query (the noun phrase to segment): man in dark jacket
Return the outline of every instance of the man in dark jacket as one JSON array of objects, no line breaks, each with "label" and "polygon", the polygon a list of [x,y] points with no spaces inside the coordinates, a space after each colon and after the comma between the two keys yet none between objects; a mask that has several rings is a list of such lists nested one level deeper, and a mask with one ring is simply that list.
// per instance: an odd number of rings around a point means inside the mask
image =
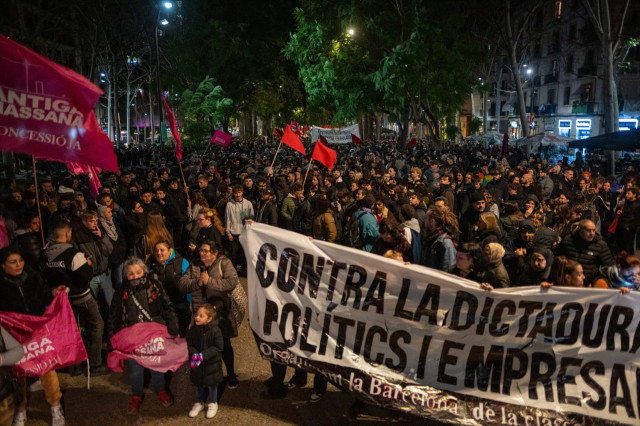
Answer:
[{"label": "man in dark jacket", "polygon": [[640,200],[637,199],[639,191],[638,187],[631,187],[626,189],[625,194],[625,201],[623,209],[620,213],[615,235],[619,249],[631,254],[635,254],[635,240],[636,234],[640,225]]},{"label": "man in dark jacket", "polygon": [[276,202],[274,200],[274,191],[270,188],[266,188],[260,191],[260,200],[257,204],[256,215],[256,222],[268,224],[274,226],[278,226],[278,210]]},{"label": "man in dark jacket", "polygon": [[180,189],[178,179],[174,177],[169,180],[167,192],[164,201],[164,208],[166,216],[166,220],[167,226],[171,233],[174,239],[174,247],[183,248],[183,243],[182,238],[185,224],[187,223],[187,196],[184,190]]},{"label": "man in dark jacket", "polygon": [[480,214],[486,210],[486,201],[482,192],[477,191],[470,194],[470,198],[469,199],[470,205],[460,218],[460,236],[459,241],[460,243],[469,242],[473,242],[475,238],[475,230]]},{"label": "man in dark jacket", "polygon": [[584,284],[587,288],[593,282],[596,274],[601,266],[614,266],[614,260],[606,243],[599,234],[596,233],[596,226],[594,222],[588,219],[584,219],[579,222],[579,227],[577,231],[567,236],[559,247],[557,255],[562,255],[581,264],[585,275]]},{"label": "man in dark jacket", "polygon": [[70,244],[72,237],[72,228],[68,222],[60,221],[54,226],[53,233],[54,242],[48,245],[45,250],[45,256],[46,260],[44,272],[49,287],[54,289],[64,286],[68,289],[70,305],[83,326],[90,331],[91,338],[86,348],[89,359],[92,375],[99,375],[108,373],[108,369],[102,364],[102,341],[104,329],[104,322],[101,316],[97,302],[93,296],[89,284],[93,275],[91,260],[87,259],[83,253],[79,251]]},{"label": "man in dark jacket", "polygon": [[[109,239],[108,235],[101,230],[98,223],[98,214],[94,211],[87,211],[82,216],[82,227],[72,235],[71,242],[76,249],[84,254],[89,260],[93,275],[90,282],[90,287],[97,299],[101,287],[106,295],[113,295],[112,283],[110,277],[107,273],[108,265],[108,256],[113,252],[113,247]],[[110,304],[110,299],[107,304]]]}]

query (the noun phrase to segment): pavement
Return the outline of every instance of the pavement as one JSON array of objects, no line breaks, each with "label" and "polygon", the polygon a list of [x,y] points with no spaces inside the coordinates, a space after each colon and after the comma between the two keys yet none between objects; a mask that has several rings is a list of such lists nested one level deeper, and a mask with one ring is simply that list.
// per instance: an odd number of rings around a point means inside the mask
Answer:
[{"label": "pavement", "polygon": [[[85,375],[72,377],[66,373],[58,373],[63,395],[63,404],[68,425],[94,426],[109,425],[172,425],[179,426],[218,423],[234,425],[328,425],[361,424],[438,424],[406,413],[387,410],[379,407],[365,406],[356,420],[348,416],[348,410],[355,399],[330,385],[324,397],[317,403],[309,402],[313,380],[310,373],[307,386],[291,390],[285,399],[263,400],[260,395],[265,390],[263,382],[270,377],[269,363],[261,358],[247,319],[245,318],[239,330],[239,336],[232,340],[235,354],[236,371],[241,384],[234,390],[225,389],[220,399],[219,410],[214,419],[205,419],[204,412],[194,420],[186,416],[194,401],[194,389],[189,380],[188,362],[173,374],[170,387],[175,399],[174,406],[163,409],[150,387],[146,388],[145,399],[138,414],[130,415],[126,412],[130,396],[128,373],[113,373],[103,376],[91,378],[89,390]],[[48,425],[51,421],[50,411],[42,391],[33,391],[30,396],[28,408],[28,425]],[[288,369],[287,380],[293,373],[293,369]],[[246,290],[246,278],[240,278]]]}]

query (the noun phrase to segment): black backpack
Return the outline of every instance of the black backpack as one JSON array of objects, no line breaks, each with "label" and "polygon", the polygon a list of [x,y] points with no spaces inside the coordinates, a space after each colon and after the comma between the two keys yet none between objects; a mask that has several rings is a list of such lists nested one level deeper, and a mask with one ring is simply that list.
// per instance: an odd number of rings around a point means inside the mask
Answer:
[{"label": "black backpack", "polygon": [[364,243],[361,237],[361,233],[360,218],[367,212],[359,211],[360,212],[355,212],[348,224],[346,229],[344,233],[345,244],[350,247],[360,249],[363,247]]}]

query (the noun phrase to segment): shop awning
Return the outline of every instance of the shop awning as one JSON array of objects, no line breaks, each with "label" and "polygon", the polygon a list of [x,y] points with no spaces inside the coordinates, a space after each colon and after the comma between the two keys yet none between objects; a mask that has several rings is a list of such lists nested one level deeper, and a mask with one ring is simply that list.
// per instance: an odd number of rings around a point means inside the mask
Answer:
[{"label": "shop awning", "polygon": [[640,128],[628,131],[622,131],[605,134],[571,142],[569,142],[569,147],[572,148],[601,149],[619,151],[634,151],[640,149]]}]

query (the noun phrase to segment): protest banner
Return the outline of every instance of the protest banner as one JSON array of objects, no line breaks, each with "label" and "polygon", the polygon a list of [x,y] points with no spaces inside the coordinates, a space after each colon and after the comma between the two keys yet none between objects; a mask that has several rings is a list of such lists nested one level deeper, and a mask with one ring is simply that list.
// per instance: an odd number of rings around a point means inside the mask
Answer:
[{"label": "protest banner", "polygon": [[322,136],[325,138],[328,143],[339,143],[343,144],[352,143],[352,134],[360,138],[359,126],[356,124],[351,126],[338,128],[325,128],[317,126],[312,126],[312,133],[311,140],[316,141]]},{"label": "protest banner", "polygon": [[125,359],[133,359],[143,367],[159,372],[176,371],[188,358],[187,344],[185,338],[174,337],[169,334],[166,326],[155,322],[142,322],[120,330],[110,338],[113,349],[108,355],[107,364],[110,369],[117,372],[122,372]]},{"label": "protest banner", "polygon": [[583,424],[638,424],[640,389],[640,360],[637,354],[640,344],[640,294],[621,295],[618,291],[561,287],[543,290],[538,286],[482,291],[477,283],[418,265],[407,265],[384,257],[322,241],[263,224],[248,223],[240,237],[248,262],[248,276],[250,323],[262,357],[324,375],[335,385],[364,401],[452,424],[572,425]]},{"label": "protest banner", "polygon": [[11,312],[0,312],[0,325],[8,331],[24,348],[24,356],[13,368],[14,375],[21,377],[39,377],[51,370],[58,369],[81,362],[87,359],[87,354],[71,307],[66,292],[59,292],[42,316],[35,316]]}]

